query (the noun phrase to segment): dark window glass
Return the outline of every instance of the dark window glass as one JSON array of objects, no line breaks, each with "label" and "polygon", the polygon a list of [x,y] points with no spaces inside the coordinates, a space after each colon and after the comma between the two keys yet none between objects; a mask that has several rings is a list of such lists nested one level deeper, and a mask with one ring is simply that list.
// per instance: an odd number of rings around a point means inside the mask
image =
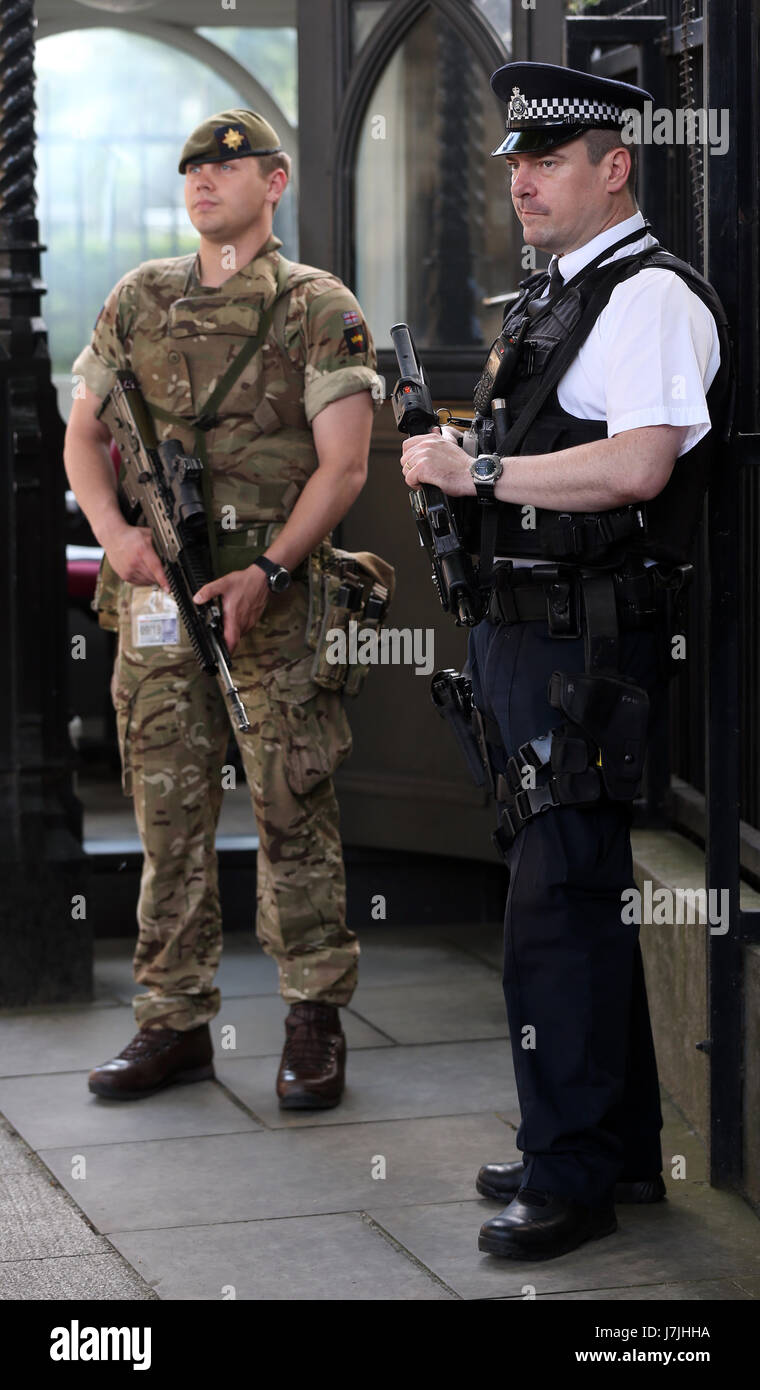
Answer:
[{"label": "dark window glass", "polygon": [[501,323],[501,307],[484,305],[484,300],[515,288],[523,273],[518,256],[522,238],[509,199],[503,160],[489,157],[502,138],[503,114],[489,87],[489,74],[482,69],[459,32],[434,10],[427,10],[399,45],[376,85],[365,111],[357,148],[355,190],[355,287],[380,347],[390,346],[389,328],[398,320],[409,322],[419,346],[474,346],[493,339]]}]

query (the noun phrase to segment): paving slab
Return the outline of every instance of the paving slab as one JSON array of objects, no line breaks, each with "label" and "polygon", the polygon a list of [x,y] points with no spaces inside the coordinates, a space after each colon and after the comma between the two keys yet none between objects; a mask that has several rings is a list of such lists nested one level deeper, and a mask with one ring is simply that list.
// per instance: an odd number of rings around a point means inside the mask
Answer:
[{"label": "paving slab", "polygon": [[114,1056],[122,1049],[137,1030],[132,1010],[121,1004],[112,1008],[81,1006],[77,1009],[29,1010],[0,1016],[0,1078],[89,1070],[96,1065]]},{"label": "paving slab", "polygon": [[361,952],[359,963],[359,985],[380,986],[415,984],[425,986],[449,982],[457,988],[468,981],[481,982],[487,991],[498,986],[489,967],[458,946],[442,941],[440,930],[425,940],[418,929],[386,928],[382,930],[367,930],[359,933]]},{"label": "paving slab", "polygon": [[466,926],[443,927],[439,929],[439,939],[457,947],[483,962],[498,973],[500,980],[503,969],[504,925],[502,921],[492,924],[473,924]]},{"label": "paving slab", "polygon": [[543,1301],[658,1301],[751,1301],[753,1296],[742,1289],[737,1281],[726,1280],[709,1280],[645,1286],[607,1288],[541,1296]]},{"label": "paving slab", "polygon": [[215,1064],[218,1078],[268,1126],[274,1129],[341,1126],[369,1121],[492,1111],[496,1106],[515,1106],[517,1098],[510,1058],[503,1040],[358,1050],[348,1057],[346,1090],[339,1106],[327,1111],[281,1111],[273,1088],[279,1058],[240,1060],[218,1058]]},{"label": "paving slab", "polygon": [[117,1102],[94,1096],[87,1090],[87,1072],[0,1081],[0,1110],[33,1148],[69,1146],[72,1152],[87,1152],[87,1146],[139,1140],[251,1131],[261,1128],[212,1080],[186,1086],[175,1086],[136,1102]]},{"label": "paving slab", "polygon": [[144,1232],[111,1233],[112,1242],[162,1299],[211,1301],[226,1298],[275,1301],[452,1301],[456,1297],[425,1271],[408,1259],[357,1212]]},{"label": "paving slab", "polygon": [[396,1210],[368,1207],[369,1213],[406,1249],[464,1298],[517,1297],[527,1283],[534,1286],[537,1295],[629,1286],[633,1288],[711,1278],[733,1278],[760,1273],[760,1224],[739,1197],[693,1184],[668,1201],[647,1207],[617,1207],[618,1231],[550,1261],[538,1262],[501,1259],[477,1252],[479,1224],[495,1213],[493,1202],[416,1206],[407,1203]]},{"label": "paving slab", "polygon": [[483,979],[469,977],[454,987],[450,982],[431,985],[407,984],[388,986],[374,986],[360,985],[352,999],[351,1009],[399,1043],[457,1042],[468,1040],[507,1037],[506,1011],[500,983],[495,975],[484,968]]},{"label": "paving slab", "polygon": [[[381,1208],[385,1203],[396,1208],[406,1203],[459,1201],[472,1193],[473,1221],[477,1226],[479,1207],[472,1184],[484,1151],[500,1147],[501,1123],[488,1113],[465,1116],[315,1127],[294,1136],[284,1131],[139,1142],[93,1148],[89,1154],[86,1181],[72,1180],[70,1149],[44,1149],[40,1155],[101,1232],[152,1229]],[[386,1178],[371,1176],[382,1171],[384,1161]]]},{"label": "paving slab", "polygon": [[753,1276],[739,1275],[735,1282],[740,1286],[742,1290],[749,1294],[752,1298],[760,1300],[760,1275]]},{"label": "paving slab", "polygon": [[23,1260],[0,1264],[0,1300],[28,1301],[39,1300],[156,1301],[157,1295],[117,1252],[103,1254],[49,1259]]}]

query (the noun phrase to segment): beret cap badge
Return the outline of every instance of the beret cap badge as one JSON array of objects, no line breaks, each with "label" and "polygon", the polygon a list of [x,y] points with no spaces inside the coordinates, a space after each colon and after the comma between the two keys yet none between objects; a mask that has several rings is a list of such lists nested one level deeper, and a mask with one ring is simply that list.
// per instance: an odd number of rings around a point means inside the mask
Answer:
[{"label": "beret cap badge", "polygon": [[244,127],[240,122],[226,126],[219,126],[213,131],[220,154],[227,154],[241,155],[251,152],[251,147]]},{"label": "beret cap badge", "polygon": [[245,138],[240,131],[232,127],[230,127],[222,138],[221,143],[230,149],[235,150],[243,143]]}]

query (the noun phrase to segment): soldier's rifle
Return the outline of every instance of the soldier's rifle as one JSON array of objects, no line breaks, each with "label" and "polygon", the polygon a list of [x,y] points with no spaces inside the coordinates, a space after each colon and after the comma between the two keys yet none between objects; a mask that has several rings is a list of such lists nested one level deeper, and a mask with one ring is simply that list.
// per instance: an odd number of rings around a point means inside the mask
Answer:
[{"label": "soldier's rifle", "polygon": [[178,438],[157,442],[152,418],[133,372],[117,370],[115,384],[102,403],[96,415],[104,420],[117,444],[122,462],[119,478],[119,491],[127,519],[132,525],[143,515],[198,662],[203,670],[216,675],[239,731],[250,731],[250,723],[229,669],[230,655],[224,639],[221,603],[215,598],[203,604],[194,604],[193,595],[213,578],[202,484],[203,461],[186,454]]}]

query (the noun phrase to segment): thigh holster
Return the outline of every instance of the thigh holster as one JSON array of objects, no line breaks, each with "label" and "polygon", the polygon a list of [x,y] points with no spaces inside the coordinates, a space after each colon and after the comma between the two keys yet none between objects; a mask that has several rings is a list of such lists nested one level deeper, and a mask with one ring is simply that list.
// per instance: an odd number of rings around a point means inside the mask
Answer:
[{"label": "thigh holster", "polygon": [[549,683],[549,703],[564,714],[567,720],[548,733],[528,741],[508,760],[505,774],[496,777],[496,797],[501,806],[499,825],[493,840],[502,853],[509,848],[520,830],[537,815],[556,806],[590,806],[605,796],[612,801],[631,801],[637,793],[643,773],[649,705],[647,691],[622,677],[594,676],[582,673],[554,672]]},{"label": "thigh holster", "polygon": [[534,817],[555,806],[590,806],[604,797],[612,801],[633,801],[643,776],[649,714],[648,692],[616,669],[618,644],[617,624],[611,576],[595,576],[583,584],[586,672],[554,671],[548,685],[549,705],[563,714],[565,721],[548,733],[529,740],[507,762],[505,773],[495,778],[495,794],[500,806],[499,827],[492,838],[502,853],[510,847],[519,831]]},{"label": "thigh holster", "polygon": [[577,726],[599,752],[598,765],[605,792],[611,800],[632,800],[636,794],[643,774],[649,709],[649,699],[646,691],[625,677],[554,672],[549,683],[548,699],[551,706],[562,711],[573,726]]}]

